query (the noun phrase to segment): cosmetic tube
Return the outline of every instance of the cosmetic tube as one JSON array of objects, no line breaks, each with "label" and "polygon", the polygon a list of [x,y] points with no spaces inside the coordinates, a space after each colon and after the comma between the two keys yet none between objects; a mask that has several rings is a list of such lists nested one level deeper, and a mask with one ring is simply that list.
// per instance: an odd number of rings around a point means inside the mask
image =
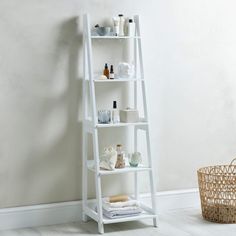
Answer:
[{"label": "cosmetic tube", "polygon": [[119,34],[119,30],[120,18],[118,17],[113,17],[114,30],[113,31],[115,36],[118,36]]}]

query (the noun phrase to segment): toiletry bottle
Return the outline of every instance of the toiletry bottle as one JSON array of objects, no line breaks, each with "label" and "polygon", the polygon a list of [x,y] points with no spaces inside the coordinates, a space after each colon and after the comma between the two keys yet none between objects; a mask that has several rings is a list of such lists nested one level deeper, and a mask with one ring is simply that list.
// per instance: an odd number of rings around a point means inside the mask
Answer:
[{"label": "toiletry bottle", "polygon": [[120,122],[119,111],[117,108],[117,102],[115,101],[113,101],[113,106],[112,115],[112,119],[113,123],[119,123]]},{"label": "toiletry bottle", "polygon": [[119,25],[120,21],[119,17],[113,17],[112,20],[113,18],[113,22],[114,26],[113,29],[114,36],[118,36],[119,34]]},{"label": "toiletry bottle", "polygon": [[119,24],[119,36],[124,36],[124,27],[125,19],[123,15],[124,14],[120,14],[118,15],[119,17],[119,21],[120,19]]},{"label": "toiletry bottle", "polygon": [[130,36],[134,37],[135,35],[135,24],[133,20],[131,19],[129,19],[128,24],[128,28],[127,29],[128,33],[127,31],[128,36]]},{"label": "toiletry bottle", "polygon": [[109,77],[110,79],[114,79],[114,74],[113,65],[111,65],[110,69],[110,73]]},{"label": "toiletry bottle", "polygon": [[109,71],[107,63],[105,63],[105,67],[103,72],[103,76],[104,74],[107,78],[108,80],[109,78]]}]

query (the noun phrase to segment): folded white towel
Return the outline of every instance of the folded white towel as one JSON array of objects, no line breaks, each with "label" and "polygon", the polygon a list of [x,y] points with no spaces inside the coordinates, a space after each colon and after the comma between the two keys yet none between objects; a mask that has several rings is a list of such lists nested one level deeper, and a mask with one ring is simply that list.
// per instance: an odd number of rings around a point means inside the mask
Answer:
[{"label": "folded white towel", "polygon": [[127,211],[131,211],[135,210],[139,208],[138,206],[134,206],[120,207],[119,208],[109,207],[108,205],[104,204],[103,205],[103,209],[104,209],[108,212],[112,212],[117,211],[122,212],[123,210],[123,212]]},{"label": "folded white towel", "polygon": [[138,215],[143,212],[141,208],[138,208],[134,210],[128,210],[116,211],[118,210],[110,211],[105,211],[107,210],[103,209],[103,214],[107,217],[112,219],[125,217],[129,217]]}]

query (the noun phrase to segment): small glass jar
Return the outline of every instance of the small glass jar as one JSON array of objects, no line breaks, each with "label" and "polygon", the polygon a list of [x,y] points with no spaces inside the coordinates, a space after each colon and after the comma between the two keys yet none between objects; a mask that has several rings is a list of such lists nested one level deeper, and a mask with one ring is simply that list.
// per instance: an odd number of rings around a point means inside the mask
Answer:
[{"label": "small glass jar", "polygon": [[107,124],[111,122],[111,111],[109,110],[98,110],[98,123],[103,124]]},{"label": "small glass jar", "polygon": [[116,168],[125,168],[125,162],[124,153],[122,149],[122,145],[120,144],[118,144],[116,148],[117,154],[117,161],[115,167]]},{"label": "small glass jar", "polygon": [[138,167],[138,166],[142,161],[142,157],[140,152],[133,152],[135,153],[131,153],[128,155],[129,163],[131,167]]}]

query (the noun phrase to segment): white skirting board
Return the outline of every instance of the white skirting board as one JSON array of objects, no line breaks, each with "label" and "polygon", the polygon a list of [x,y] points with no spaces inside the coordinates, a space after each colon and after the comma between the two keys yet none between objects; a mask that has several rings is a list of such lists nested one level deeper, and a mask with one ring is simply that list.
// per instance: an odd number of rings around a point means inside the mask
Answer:
[{"label": "white skirting board", "polygon": [[[72,201],[71,202],[67,202],[47,204],[19,207],[10,208],[6,208],[0,209],[0,230],[12,229],[30,227],[46,225],[58,224],[79,221],[82,219],[82,201]],[[157,192],[156,196],[157,198],[157,209],[159,213],[169,210],[180,209],[178,208],[200,207],[200,203],[198,189],[186,189],[188,190],[169,191]],[[142,194],[140,198],[146,202],[150,202],[150,195]]]}]

